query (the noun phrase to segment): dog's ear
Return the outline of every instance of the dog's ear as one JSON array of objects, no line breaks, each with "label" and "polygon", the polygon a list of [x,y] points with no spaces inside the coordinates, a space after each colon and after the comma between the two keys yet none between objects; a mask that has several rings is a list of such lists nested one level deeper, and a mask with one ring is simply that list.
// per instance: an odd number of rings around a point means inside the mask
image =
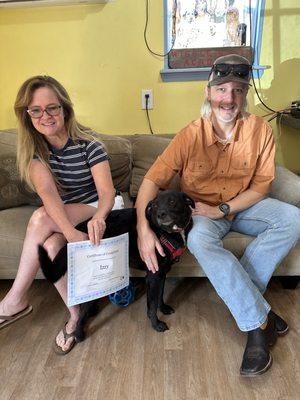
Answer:
[{"label": "dog's ear", "polygon": [[192,207],[193,208],[195,208],[195,203],[193,199],[185,193],[181,193],[183,194],[183,196],[185,203],[186,204]]}]

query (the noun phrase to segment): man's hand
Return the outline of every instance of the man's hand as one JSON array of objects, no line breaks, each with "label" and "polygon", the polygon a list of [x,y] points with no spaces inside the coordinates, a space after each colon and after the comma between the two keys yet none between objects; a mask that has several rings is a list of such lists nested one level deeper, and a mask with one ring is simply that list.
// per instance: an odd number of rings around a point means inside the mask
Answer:
[{"label": "man's hand", "polygon": [[100,217],[95,216],[88,222],[87,226],[89,239],[93,245],[99,245],[100,241],[102,238],[104,234],[106,228],[106,224],[104,218]]},{"label": "man's hand", "polygon": [[195,204],[195,208],[193,211],[192,215],[196,216],[197,215],[204,216],[213,219],[219,219],[224,217],[224,213],[220,210],[218,206],[210,206],[204,203],[200,202],[196,202]]},{"label": "man's hand", "polygon": [[140,254],[141,258],[145,263],[148,269],[154,273],[158,271],[159,268],[155,251],[156,248],[161,256],[165,256],[163,249],[158,239],[154,233],[151,229],[148,229],[142,233],[138,234],[138,247]]}]

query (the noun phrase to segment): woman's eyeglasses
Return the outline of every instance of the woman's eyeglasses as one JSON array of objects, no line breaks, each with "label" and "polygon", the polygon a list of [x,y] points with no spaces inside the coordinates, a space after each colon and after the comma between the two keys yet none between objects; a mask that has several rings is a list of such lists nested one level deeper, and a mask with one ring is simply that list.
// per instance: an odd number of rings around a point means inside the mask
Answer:
[{"label": "woman's eyeglasses", "polygon": [[59,114],[62,107],[61,105],[57,105],[53,104],[55,105],[50,105],[43,109],[40,107],[36,107],[28,108],[27,111],[29,115],[33,118],[41,118],[46,110],[47,115],[54,116],[60,115]]},{"label": "woman's eyeglasses", "polygon": [[232,74],[237,77],[244,79],[248,79],[249,77],[250,72],[252,68],[251,65],[243,64],[230,64],[220,63],[222,64],[217,64],[213,65],[211,72],[214,72],[215,76],[218,77],[224,77],[230,75],[228,74]]}]

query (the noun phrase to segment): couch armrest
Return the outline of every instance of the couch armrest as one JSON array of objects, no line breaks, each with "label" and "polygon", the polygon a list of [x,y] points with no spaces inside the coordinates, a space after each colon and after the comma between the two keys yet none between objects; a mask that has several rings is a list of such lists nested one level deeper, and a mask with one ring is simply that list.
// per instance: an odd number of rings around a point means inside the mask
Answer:
[{"label": "couch armrest", "polygon": [[277,199],[294,205],[300,208],[300,177],[287,169],[281,166],[277,165],[276,170],[275,178],[272,184],[270,196]]}]

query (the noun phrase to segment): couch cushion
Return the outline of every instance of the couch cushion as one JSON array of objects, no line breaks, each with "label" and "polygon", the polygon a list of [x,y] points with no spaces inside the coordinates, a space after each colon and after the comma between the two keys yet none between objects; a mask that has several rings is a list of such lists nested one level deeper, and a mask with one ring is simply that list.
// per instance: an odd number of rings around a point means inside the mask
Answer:
[{"label": "couch cushion", "polygon": [[109,160],[113,180],[115,188],[120,191],[125,192],[129,192],[129,184],[131,176],[131,168],[132,164],[131,153],[131,142],[125,138],[122,138],[118,136],[109,135],[101,134],[97,134],[100,140],[104,145],[110,157],[110,162]]},{"label": "couch cushion", "polygon": [[[188,251],[185,251],[183,255],[180,258],[180,262],[174,264],[167,276],[170,277],[204,277],[206,276],[202,268],[198,263],[194,256]],[[274,276],[292,276],[299,275],[300,243],[299,241],[297,244],[282,261],[274,273]],[[242,256],[248,244],[255,239],[253,237],[231,231],[224,238],[224,248],[230,251],[238,258]],[[135,269],[132,265],[130,270],[132,276],[144,276],[145,272],[141,270]]]},{"label": "couch cushion", "polygon": [[276,175],[274,180],[272,184],[270,196],[282,201],[296,206],[300,208],[300,177],[295,174],[287,169],[281,166],[277,165],[276,168]]},{"label": "couch cushion", "polygon": [[25,183],[21,182],[17,168],[16,161],[16,149],[17,135],[15,130],[8,130],[6,131],[0,131],[0,210],[23,205],[41,205],[41,202],[38,196],[29,189]]},{"label": "couch cushion", "polygon": [[[142,135],[137,135],[132,141],[132,176],[130,186],[130,197],[137,197],[138,190],[146,173],[156,159],[164,150],[167,147],[171,140],[171,138],[166,137]],[[173,189],[179,189],[179,181],[178,176],[175,176],[171,183],[169,187]]]}]

